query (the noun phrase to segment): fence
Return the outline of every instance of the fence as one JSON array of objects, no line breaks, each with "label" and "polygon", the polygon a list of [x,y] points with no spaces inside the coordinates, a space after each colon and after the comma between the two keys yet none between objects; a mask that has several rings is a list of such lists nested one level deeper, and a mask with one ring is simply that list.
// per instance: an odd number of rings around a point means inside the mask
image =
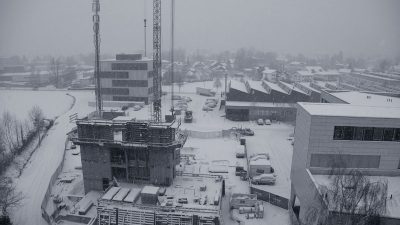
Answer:
[{"label": "fence", "polygon": [[269,203],[287,210],[288,208],[289,201],[288,199],[271,193],[264,190],[259,189],[252,186],[250,188],[250,193],[252,194],[256,194],[258,199],[268,202],[270,202]]},{"label": "fence", "polygon": [[190,137],[204,139],[210,139],[215,138],[228,137],[231,135],[232,131],[230,130],[212,131],[198,131],[188,130],[184,130],[184,134],[185,133]]},{"label": "fence", "polygon": [[53,186],[60,173],[61,173],[63,168],[65,155],[67,146],[69,141],[69,136],[68,136],[65,142],[65,146],[63,151],[63,155],[59,165],[51,177],[44,197],[41,204],[42,217],[50,224],[55,220],[54,215],[52,214],[49,215],[46,209],[47,208],[47,204],[49,201],[52,190],[52,186]]}]

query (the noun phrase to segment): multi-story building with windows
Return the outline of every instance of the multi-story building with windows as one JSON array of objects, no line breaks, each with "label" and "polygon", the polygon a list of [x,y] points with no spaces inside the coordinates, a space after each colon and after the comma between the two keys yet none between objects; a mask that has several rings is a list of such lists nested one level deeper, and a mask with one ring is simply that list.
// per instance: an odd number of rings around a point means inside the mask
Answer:
[{"label": "multi-story building with windows", "polygon": [[153,63],[152,59],[146,59],[142,58],[141,54],[117,54],[115,59],[101,61],[101,73],[100,73],[102,97],[103,101],[124,101],[143,102],[147,104],[150,102],[153,90],[153,80],[152,76],[153,68]]},{"label": "multi-story building with windows", "polygon": [[289,208],[293,224],[305,223],[309,210],[314,207],[328,208],[323,200],[323,188],[329,180],[329,173],[337,166],[341,167],[344,174],[354,169],[360,171],[371,180],[387,179],[388,189],[388,196],[386,213],[381,217],[381,224],[400,224],[400,214],[399,207],[400,197],[398,190],[400,182],[400,104],[393,105],[396,100],[387,101],[384,97],[383,102],[387,106],[372,104],[360,104],[356,105],[343,103],[339,104],[331,103],[298,103],[296,120],[295,137],[292,162],[291,177],[291,195]]}]

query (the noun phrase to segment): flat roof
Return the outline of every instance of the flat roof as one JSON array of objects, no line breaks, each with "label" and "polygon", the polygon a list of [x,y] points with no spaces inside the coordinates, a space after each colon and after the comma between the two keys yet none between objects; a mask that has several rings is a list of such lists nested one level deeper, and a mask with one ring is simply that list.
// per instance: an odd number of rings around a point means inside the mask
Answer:
[{"label": "flat roof", "polygon": [[373,118],[385,118],[400,119],[400,107],[387,107],[364,105],[343,104],[337,103],[317,103],[301,102],[296,103],[304,109],[311,115],[320,116],[350,117]]},{"label": "flat roof", "polygon": [[[372,182],[385,182],[387,181],[388,186],[387,193],[388,199],[387,197],[386,208],[387,206],[385,215],[388,217],[395,218],[400,218],[400,193],[399,189],[400,185],[400,176],[393,176],[395,177],[389,176],[364,176],[367,178]],[[316,183],[319,187],[327,187],[331,185],[333,176],[327,175],[314,175],[315,174],[312,175]],[[392,196],[391,198],[389,197]]]},{"label": "flat roof", "polygon": [[230,83],[230,88],[232,88],[239,91],[246,93],[247,93],[247,89],[244,83],[240,82],[241,81],[231,80]]},{"label": "flat roof", "polygon": [[362,105],[379,106],[400,107],[400,98],[374,94],[365,93],[361,92],[353,91],[346,91],[342,92],[335,92],[329,93],[329,94],[338,98],[350,104]]},{"label": "flat roof", "polygon": [[396,82],[400,81],[398,79],[394,79],[381,76],[374,75],[362,73],[353,73],[350,75],[357,75],[367,77],[379,79],[387,81],[398,81]]},{"label": "flat roof", "polygon": [[264,102],[252,102],[234,101],[226,101],[226,106],[229,107],[229,106],[234,107],[274,107],[291,108],[295,108],[295,103],[291,104],[292,103],[282,103]]},{"label": "flat roof", "polygon": [[148,194],[157,195],[160,188],[161,187],[151,186],[146,186],[141,190],[141,194]]},{"label": "flat roof", "polygon": [[262,82],[260,81],[246,81],[249,83],[250,87],[251,88],[258,91],[268,94],[267,90],[264,90],[266,89],[262,86]]}]

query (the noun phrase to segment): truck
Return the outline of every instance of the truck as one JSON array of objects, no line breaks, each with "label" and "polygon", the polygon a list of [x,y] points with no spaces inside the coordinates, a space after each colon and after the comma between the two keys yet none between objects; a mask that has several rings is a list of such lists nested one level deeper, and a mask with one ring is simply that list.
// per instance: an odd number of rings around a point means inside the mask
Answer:
[{"label": "truck", "polygon": [[193,112],[189,110],[187,110],[186,112],[185,110],[184,122],[187,123],[191,123],[193,120]]},{"label": "truck", "polygon": [[196,87],[196,93],[203,96],[215,96],[216,93],[210,89],[198,87]]},{"label": "truck", "polygon": [[236,152],[235,150],[236,156],[236,158],[244,158],[245,156],[245,147],[244,145],[240,145],[236,147]]}]

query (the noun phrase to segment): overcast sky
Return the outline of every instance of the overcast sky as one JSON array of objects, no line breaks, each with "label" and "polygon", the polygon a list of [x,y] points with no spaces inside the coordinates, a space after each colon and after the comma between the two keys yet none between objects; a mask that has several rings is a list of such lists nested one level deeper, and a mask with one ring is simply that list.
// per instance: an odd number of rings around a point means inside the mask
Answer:
[{"label": "overcast sky", "polygon": [[[327,53],[336,53],[342,50],[345,55],[385,56],[392,57],[400,54],[400,0],[176,0],[175,46],[192,51],[203,49],[214,51],[235,50],[241,47],[253,47],[260,50],[287,53],[312,55]],[[66,55],[93,52],[92,39],[91,0],[0,0],[0,55],[4,56],[17,54],[30,56],[47,54],[58,55]],[[101,0],[101,52],[108,53],[124,52],[128,53],[143,49],[143,19],[146,14],[150,25],[148,29],[148,49],[152,48],[152,0]],[[169,48],[170,17],[170,0],[163,0],[163,49]]]}]

